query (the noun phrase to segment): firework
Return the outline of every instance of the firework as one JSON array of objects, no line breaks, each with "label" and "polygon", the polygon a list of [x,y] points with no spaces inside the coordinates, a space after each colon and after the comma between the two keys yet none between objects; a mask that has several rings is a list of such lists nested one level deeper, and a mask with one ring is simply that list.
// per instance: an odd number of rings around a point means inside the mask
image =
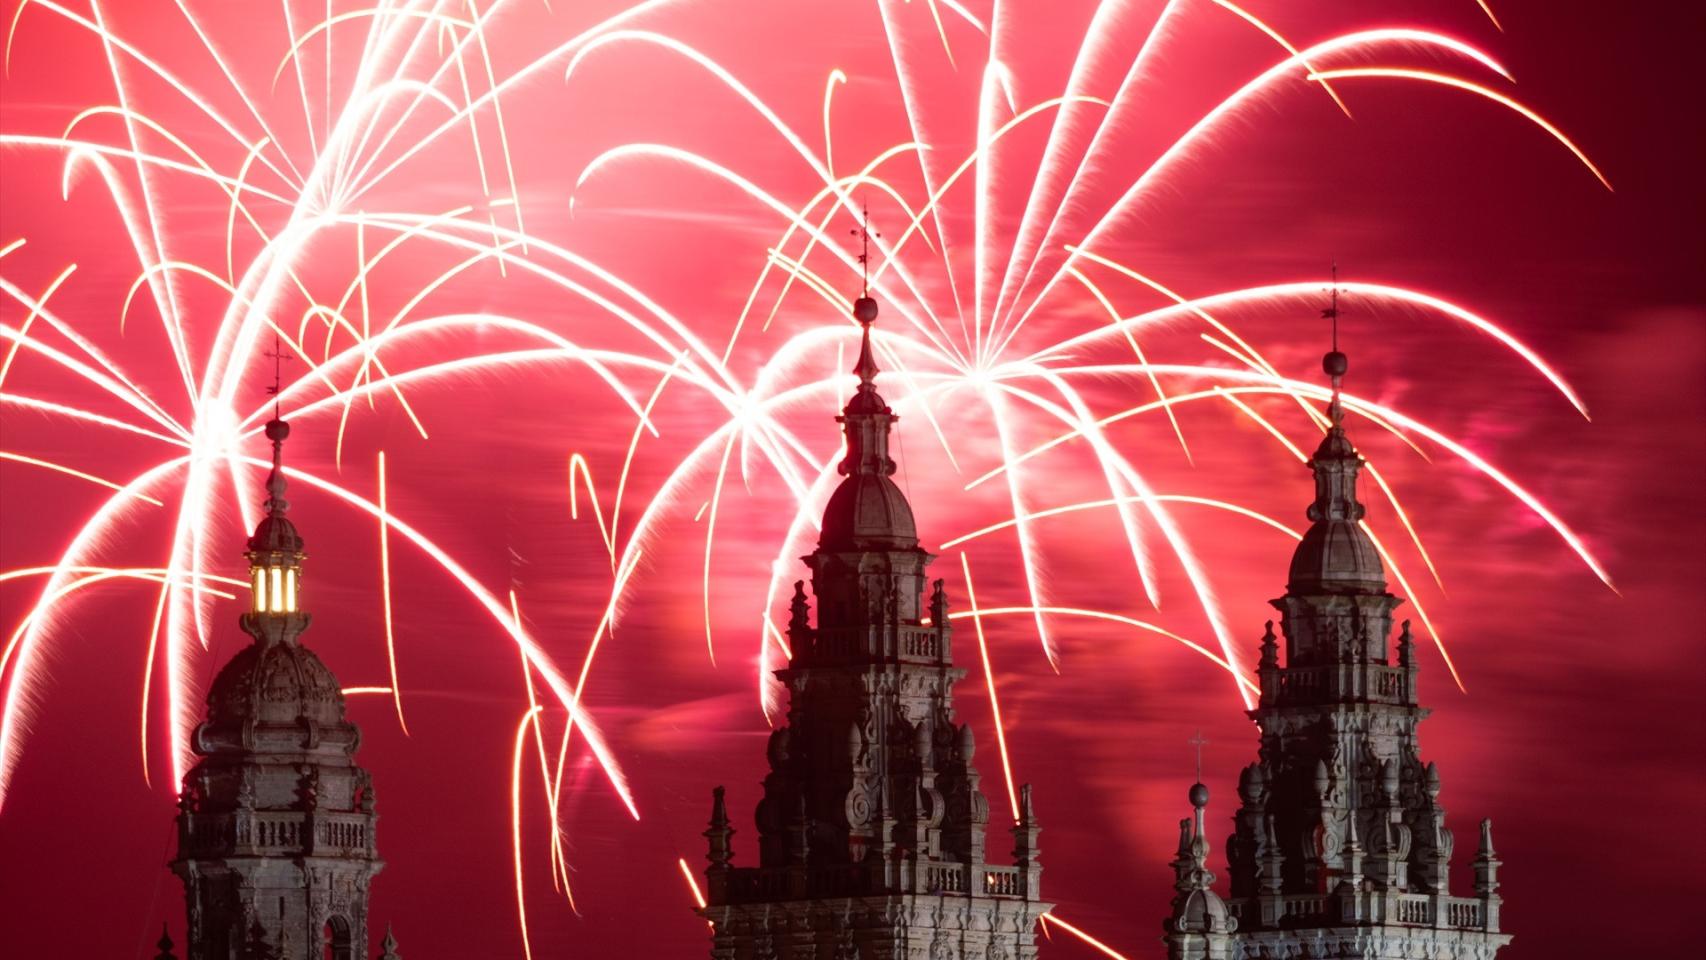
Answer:
[{"label": "firework", "polygon": [[[796,120],[725,63],[670,30],[672,3],[651,2],[578,29],[517,60],[493,51],[538,13],[506,4],[277,12],[271,58],[259,58],[181,2],[186,49],[170,50],[90,9],[32,0],[16,10],[7,49],[65,30],[98,52],[109,71],[111,101],[81,106],[60,133],[0,132],[5,149],[62,159],[61,189],[96,189],[112,204],[136,261],[136,281],[113,317],[60,311],[86,253],[51,249],[57,272],[37,293],[0,275],[9,310],[0,394],[8,418],[25,412],[154,444],[154,462],[125,478],[11,449],[6,469],[46,470],[112,494],[68,533],[58,556],[0,577],[41,583],[0,654],[0,799],[3,803],[44,673],[43,650],[71,623],[83,589],[128,581],[156,586],[153,620],[139,626],[141,766],[181,780],[214,613],[243,585],[220,574],[253,518],[263,461],[248,453],[275,408],[334,436],[335,464],[372,457],[379,479],[372,495],[298,465],[288,475],[376,529],[388,682],[347,692],[389,696],[405,731],[406,676],[399,674],[390,571],[398,550],[430,560],[520,653],[525,701],[513,744],[511,803],[517,907],[527,943],[521,820],[529,737],[550,825],[552,884],[571,896],[560,812],[575,731],[632,817],[642,808],[581,697],[628,600],[649,587],[641,560],[681,547],[660,530],[686,513],[702,524],[700,600],[707,662],[715,660],[712,573],[732,481],[779,483],[792,511],[752,631],[759,709],[775,710],[772,671],[789,653],[771,618],[836,475],[825,414],[843,389],[851,291],[861,278],[895,318],[874,340],[902,410],[991,514],[942,544],[960,557],[984,672],[1010,801],[1015,789],[983,618],[1028,618],[1048,666],[1067,670],[1056,627],[1073,618],[1117,623],[1200,653],[1248,705],[1251,687],[1202,551],[1175,517],[1175,508],[1227,511],[1296,537],[1283,523],[1247,505],[1157,488],[1147,459],[1114,425],[1160,414],[1187,458],[1191,443],[1175,412],[1187,405],[1212,405],[1299,453],[1326,391],[1294,376],[1231,323],[1251,310],[1313,311],[1323,294],[1320,278],[1184,294],[1117,252],[1183,167],[1211,161],[1223,138],[1300,88],[1350,113],[1342,95],[1360,83],[1419,83],[1485,99],[1559,144],[1585,168],[1584,186],[1610,183],[1563,130],[1503,91],[1510,74],[1488,53],[1451,35],[1409,27],[1359,27],[1302,47],[1235,4],[1164,4],[1134,46],[1131,19],[1102,4],[1081,35],[1065,84],[1042,95],[1015,76],[1017,25],[1010,16],[941,0],[917,7],[877,0],[871,19],[892,57],[883,69],[823,66],[820,108]],[[569,522],[594,521],[610,575],[580,587],[601,613],[578,665],[565,668],[524,625],[515,593],[485,583],[415,523],[393,511],[385,451],[345,451],[345,433],[362,408],[395,405],[424,440],[432,431],[408,398],[472,376],[501,385],[506,371],[570,363],[632,418],[598,425],[609,437],[566,439]],[[605,61],[667,57],[704,80],[685,96],[752,121],[803,171],[810,190],[770,185],[744,152],[671,143],[670,117],[657,117],[653,140],[608,143],[576,174],[574,203],[596,210],[602,190],[645,176],[722,183],[776,229],[745,297],[689,322],[644,287],[560,238],[566,209],[538,210],[515,173],[513,97],[529,83],[580,91]],[[1273,60],[1108,187],[1109,158],[1126,136],[1150,123],[1146,98],[1168,82],[1163,52],[1183,18],[1229,17],[1272,44]],[[1055,516],[1111,512],[1107,544],[1128,556],[1138,587],[1113,610],[1062,602],[1050,585],[1046,525]],[[1396,407],[1348,394],[1345,409],[1421,451],[1445,449],[1541,520],[1609,587],[1610,575],[1559,514],[1468,445]],[[1371,316],[1387,310],[1465,326],[1516,358],[1585,416],[1584,402],[1545,360],[1490,318],[1398,282],[1337,283]],[[837,122],[836,91],[852,78],[893,84],[891,125],[908,137],[867,155]],[[152,509],[173,518],[156,567],[111,564],[106,549]],[[975,541],[1019,570],[1011,601],[979,607],[965,550]],[[1125,603],[1159,605],[1166,579],[1182,576],[1206,636],[1130,616]],[[162,384],[99,344],[111,328],[145,329],[171,359]],[[957,117],[969,136],[936,130],[922,88],[944,68],[974,81]],[[1371,466],[1395,528],[1436,584],[1441,576],[1393,487]],[[548,289],[582,308],[569,319],[505,302],[507,289]],[[50,370],[89,402],[65,401],[12,385],[21,369]],[[1200,355],[1164,361],[1154,335],[1198,327]],[[665,421],[668,399],[686,391],[712,416]],[[498,305],[469,309],[458,285],[478,275]],[[1413,602],[1411,561],[1383,545],[1383,559]],[[1030,185],[1014,218],[1001,202],[1016,182]],[[1,272],[30,242],[3,237]],[[848,233],[869,212],[869,257]],[[622,449],[619,463],[589,460],[591,447]],[[1115,305],[1160,296],[1163,305],[1130,312]],[[163,764],[147,756],[153,737],[170,745]],[[1419,616],[1443,656],[1447,648],[1418,603]],[[429,177],[434,162],[471,173]]]}]

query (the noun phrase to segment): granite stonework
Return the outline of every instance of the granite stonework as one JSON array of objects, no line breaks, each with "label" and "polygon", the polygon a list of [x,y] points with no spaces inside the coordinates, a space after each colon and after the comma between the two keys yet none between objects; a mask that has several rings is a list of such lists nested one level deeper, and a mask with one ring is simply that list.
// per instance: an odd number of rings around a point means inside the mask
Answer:
[{"label": "granite stonework", "polygon": [[1249,713],[1261,733],[1258,759],[1241,772],[1234,831],[1226,843],[1231,887],[1226,899],[1214,892],[1203,822],[1209,791],[1199,783],[1190,790],[1195,816],[1182,822],[1172,912],[1163,925],[1170,960],[1261,960],[1288,958],[1356,958],[1363,960],[1490,960],[1512,937],[1500,931],[1499,860],[1493,847],[1490,821],[1482,821],[1471,896],[1451,895],[1448,868],[1456,846],[1439,799],[1442,783],[1436,766],[1422,760],[1417,729],[1429,711],[1418,704],[1418,661],[1408,621],[1401,625],[1392,656],[1392,614],[1402,601],[1389,593],[1379,553],[1362,524],[1365,508],[1357,499],[1357,479],[1364,462],[1346,437],[1338,385],[1347,364],[1335,350],[1325,364],[1335,386],[1326,435],[1310,461],[1316,496],[1307,513],[1312,525],[1295,551],[1285,595],[1271,602],[1280,611],[1280,637],[1270,620],[1261,642],[1258,702]]},{"label": "granite stonework", "polygon": [[932,556],[920,547],[911,506],[891,478],[896,469],[887,444],[896,417],[876,389],[870,327],[877,304],[861,297],[854,314],[866,327],[858,364],[859,388],[839,417],[848,441],[840,485],[828,502],[817,549],[807,557],[817,622],[803,582],[796,583],[787,637],[792,657],[776,674],[789,691],[787,721],[770,735],[769,767],[756,813],[759,864],[734,866],[723,788],[715,790],[710,828],[705,916],[711,923],[713,960],[1030,960],[1036,956],[1035,925],[1049,905],[1041,901],[1036,822],[1027,786],[1023,792],[1010,863],[992,863],[984,847],[990,808],[981,791],[972,730],[955,722],[951,691],[964,672],[953,665],[947,598],[941,580],[926,580]]}]

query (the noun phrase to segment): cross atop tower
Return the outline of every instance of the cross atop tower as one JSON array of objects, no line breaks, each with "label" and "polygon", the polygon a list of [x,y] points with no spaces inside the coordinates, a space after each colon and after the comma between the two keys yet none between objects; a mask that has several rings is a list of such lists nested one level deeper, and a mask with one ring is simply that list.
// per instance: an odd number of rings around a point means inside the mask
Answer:
[{"label": "cross atop tower", "polygon": [[1326,290],[1330,295],[1329,305],[1322,309],[1322,317],[1331,321],[1331,350],[1323,357],[1323,370],[1330,378],[1333,394],[1329,409],[1329,416],[1335,426],[1344,420],[1340,392],[1342,379],[1348,368],[1348,358],[1338,347],[1338,324],[1340,313],[1339,299],[1340,293],[1337,277],[1336,259],[1331,262],[1331,286]]},{"label": "cross atop tower", "polygon": [[[861,250],[856,258],[861,267],[862,275],[862,298],[869,298],[869,249],[870,241],[873,236],[880,237],[881,233],[875,233],[870,230],[868,202],[863,202],[861,209],[861,222],[859,227],[849,231],[851,235],[859,238],[861,242]],[[861,320],[864,324],[870,322]]]},{"label": "cross atop tower", "polygon": [[1195,735],[1188,741],[1195,749],[1195,762],[1196,782],[1202,782],[1202,747],[1209,742],[1202,734],[1200,728],[1195,731]]},{"label": "cross atop tower", "polygon": [[275,398],[275,420],[281,419],[280,402],[279,398],[282,390],[282,362],[295,358],[284,353],[281,348],[281,342],[278,334],[275,329],[272,349],[264,352],[263,355],[274,360],[274,380],[272,385],[267,389],[267,393]]}]

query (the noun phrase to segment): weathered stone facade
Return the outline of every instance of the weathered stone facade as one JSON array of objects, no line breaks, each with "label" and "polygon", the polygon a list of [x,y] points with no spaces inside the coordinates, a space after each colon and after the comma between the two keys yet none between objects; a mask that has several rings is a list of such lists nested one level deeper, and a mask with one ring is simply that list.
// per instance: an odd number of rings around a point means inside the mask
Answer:
[{"label": "weathered stone facade", "polygon": [[925,587],[931,555],[920,548],[910,504],[891,478],[896,469],[887,445],[896,418],[877,391],[869,325],[876,317],[875,301],[861,297],[854,314],[866,326],[858,366],[860,386],[839,417],[848,439],[841,484],[828,501],[817,549],[808,558],[817,624],[803,582],[796,583],[788,632],[791,660],[777,675],[790,692],[787,722],[770,736],[770,770],[756,814],[760,853],[758,866],[734,867],[723,788],[716,789],[708,841],[707,898],[714,960],[1030,960],[1036,956],[1035,925],[1048,905],[1041,902],[1036,823],[1026,786],[1014,836],[1013,865],[990,863],[984,847],[990,808],[979,787],[971,728],[954,722],[952,687],[965,673],[953,666],[948,601],[940,579]]},{"label": "weathered stone facade", "polygon": [[277,418],[266,427],[275,451],[265,515],[247,545],[254,591],[253,607],[239,622],[253,640],[222,669],[209,690],[207,719],[194,732],[193,747],[201,759],[185,776],[179,803],[178,854],[171,866],[184,882],[188,911],[187,960],[355,960],[368,957],[368,886],[383,864],[376,853],[374,793],[370,776],[352,759],[360,741],[359,729],[345,718],[344,699],[335,676],[300,640],[311,619],[298,604],[303,542],[286,514],[281,448],[289,428]]},{"label": "weathered stone facade", "polygon": [[1230,897],[1223,901],[1213,890],[1202,823],[1209,792],[1199,783],[1191,789],[1195,820],[1182,821],[1174,909],[1164,925],[1171,960],[1236,960],[1355,957],[1361,960],[1488,960],[1512,938],[1499,929],[1498,859],[1493,849],[1490,820],[1482,823],[1472,896],[1451,896],[1447,874],[1455,843],[1446,823],[1437,768],[1421,759],[1417,727],[1430,712],[1417,701],[1418,664],[1408,621],[1403,623],[1391,658],[1392,611],[1403,601],[1389,593],[1378,551],[1363,528],[1355,481],[1363,463],[1346,436],[1337,391],[1345,357],[1334,351],[1325,364],[1335,389],[1328,432],[1310,462],[1317,494],[1307,513],[1312,525],[1294,553],[1286,594],[1271,602],[1279,611],[1284,658],[1271,621],[1261,642],[1259,703],[1249,714],[1260,730],[1259,758],[1239,776],[1240,807],[1228,845]]}]

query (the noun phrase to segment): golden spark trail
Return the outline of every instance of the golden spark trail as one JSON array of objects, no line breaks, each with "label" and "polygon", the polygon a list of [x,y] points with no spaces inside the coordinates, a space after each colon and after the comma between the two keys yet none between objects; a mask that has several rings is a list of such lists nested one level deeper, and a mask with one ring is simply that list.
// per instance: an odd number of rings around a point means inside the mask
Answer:
[{"label": "golden spark trail", "polygon": [[[394,704],[400,727],[405,736],[409,735],[401,700],[401,692],[397,669],[391,588],[389,537],[389,524],[382,519],[378,525],[379,531],[381,582],[381,595],[388,668]],[[385,453],[382,449],[378,454],[378,509],[382,515],[389,516]]]},{"label": "golden spark trail", "polygon": [[1019,815],[1019,807],[995,682],[990,662],[987,644],[978,607],[967,555],[962,552],[960,556],[970,609],[968,613],[972,619],[979,646],[994,723],[1011,813],[1016,823]]},{"label": "golden spark trail", "polygon": [[1129,959],[1087,933],[1061,919],[1052,912],[1042,915],[1040,919],[1046,930],[1047,926],[1051,924],[1059,927],[1113,960],[1127,960]]}]

